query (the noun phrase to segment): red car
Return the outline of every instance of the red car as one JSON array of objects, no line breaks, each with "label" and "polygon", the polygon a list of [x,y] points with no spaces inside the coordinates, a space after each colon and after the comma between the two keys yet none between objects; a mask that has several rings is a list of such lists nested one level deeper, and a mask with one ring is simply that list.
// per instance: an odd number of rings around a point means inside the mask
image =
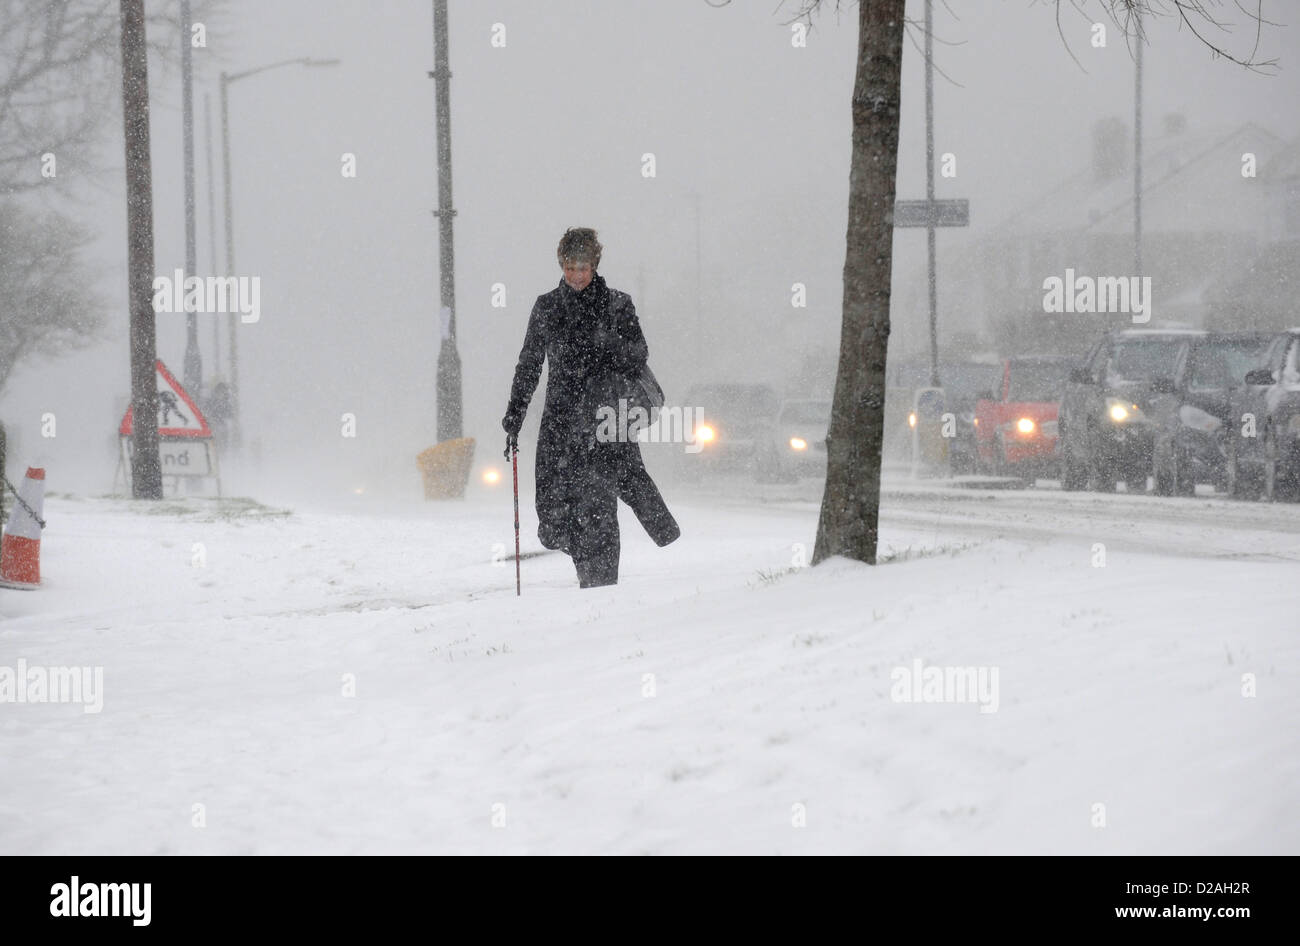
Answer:
[{"label": "red car", "polygon": [[1060,401],[1071,363],[1069,359],[1045,356],[1012,358],[1004,361],[1001,386],[993,391],[986,391],[976,404],[975,433],[981,468],[987,473],[1020,477],[1031,481],[1039,476],[1057,476],[1057,420]]}]

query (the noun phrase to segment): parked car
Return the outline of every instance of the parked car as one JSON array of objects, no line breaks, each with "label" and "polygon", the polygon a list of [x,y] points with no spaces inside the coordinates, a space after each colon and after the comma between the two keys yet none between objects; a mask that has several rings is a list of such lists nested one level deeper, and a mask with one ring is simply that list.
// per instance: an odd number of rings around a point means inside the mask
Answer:
[{"label": "parked car", "polygon": [[1171,377],[1186,346],[1207,333],[1188,329],[1125,329],[1106,334],[1095,344],[1086,357],[1069,372],[1058,416],[1058,430],[1062,488],[1073,491],[1089,486],[1096,491],[1115,491],[1117,480],[1123,480],[1129,492],[1143,492],[1152,466],[1153,425],[1148,415],[1153,379]]},{"label": "parked car", "polygon": [[1151,383],[1152,394],[1147,412],[1153,428],[1152,471],[1155,492],[1160,495],[1191,495],[1197,483],[1210,483],[1221,490],[1226,488],[1226,441],[1233,397],[1244,387],[1246,373],[1260,365],[1274,337],[1271,333],[1213,333],[1191,340],[1183,350],[1171,375],[1155,377]]},{"label": "parked car", "polygon": [[976,403],[981,395],[997,385],[1002,366],[996,362],[972,361],[944,362],[940,364],[940,378],[944,391],[947,411],[955,415],[955,436],[949,440],[949,462],[953,473],[958,474],[977,472],[979,455],[976,437],[975,416]]},{"label": "parked car", "polygon": [[762,480],[792,481],[802,475],[819,475],[825,472],[827,457],[826,441],[831,413],[831,401],[792,399],[783,402],[768,441],[760,450],[756,467],[756,476]]},{"label": "parked car", "polygon": [[[949,466],[953,473],[974,473],[979,463],[979,451],[975,441],[975,403],[984,392],[995,387],[1002,376],[1002,362],[996,355],[972,355],[969,359],[941,360],[939,364],[939,383],[944,392],[942,413],[952,413],[957,424],[952,437],[943,439],[948,451]],[[889,396],[905,407],[891,414],[894,425],[906,421],[906,430],[893,429],[910,439],[919,421],[914,410],[917,391],[931,387],[930,362],[927,356],[889,362]]]},{"label": "parked car", "polygon": [[981,468],[990,474],[1019,476],[1032,482],[1037,476],[1057,476],[1058,409],[1071,362],[1067,358],[1043,356],[1004,360],[1001,383],[977,401],[973,423]]},{"label": "parked car", "polygon": [[[976,402],[982,394],[995,387],[1002,376],[1002,361],[994,356],[978,356],[960,360],[941,360],[938,365],[940,385],[943,391],[943,413],[953,413],[955,423],[953,436],[945,439],[950,469],[957,474],[975,472],[978,467],[978,451],[974,422]],[[926,358],[906,360],[890,367],[891,386],[904,395],[909,408],[906,417],[910,433],[918,421],[912,408],[917,390],[931,387],[930,360]]]},{"label": "parked car", "polygon": [[1294,499],[1300,490],[1300,328],[1294,328],[1273,337],[1258,367],[1247,372],[1231,403],[1226,441],[1226,477],[1228,490],[1237,498]]},{"label": "parked car", "polygon": [[766,384],[744,383],[695,385],[688,390],[683,407],[694,410],[693,443],[700,448],[694,452],[683,451],[680,460],[682,472],[690,479],[707,472],[756,472],[760,448],[770,442],[780,407],[780,401],[773,387]]}]

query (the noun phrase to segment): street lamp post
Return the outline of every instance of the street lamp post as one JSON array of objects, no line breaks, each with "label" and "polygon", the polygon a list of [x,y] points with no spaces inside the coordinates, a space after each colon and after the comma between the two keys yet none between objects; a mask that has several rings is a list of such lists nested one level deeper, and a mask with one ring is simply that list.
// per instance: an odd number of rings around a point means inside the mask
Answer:
[{"label": "street lamp post", "polygon": [[1142,233],[1142,193],[1143,125],[1142,102],[1143,76],[1143,47],[1145,42],[1141,19],[1141,10],[1135,8],[1136,28],[1134,117],[1134,272],[1140,276],[1143,272]]},{"label": "street lamp post", "polygon": [[[204,94],[205,155],[205,173],[207,188],[208,243],[210,256],[208,271],[210,275],[215,275],[219,272],[216,240],[214,163],[212,149],[211,108],[210,93]],[[211,364],[215,372],[220,369],[220,346],[219,321],[215,317],[212,321],[212,345]]]},{"label": "street lamp post", "polygon": [[[187,277],[196,273],[194,136],[193,129],[191,11],[190,0],[181,0],[182,90],[185,241],[186,251],[185,273]],[[192,396],[201,396],[201,364],[196,313],[186,305],[186,345],[182,374],[185,386]]]},{"label": "street lamp post", "polygon": [[439,221],[440,321],[440,340],[436,380],[436,433],[438,442],[460,438],[462,434],[462,388],[461,363],[457,349],[454,286],[454,257],[452,187],[450,126],[449,53],[447,0],[434,0],[433,11],[435,69],[428,74],[437,81],[435,94],[439,204],[435,214]]},{"label": "street lamp post", "polygon": [[[220,98],[222,142],[226,264],[227,276],[236,276],[234,260],[229,118],[228,113],[228,87],[235,82],[274,69],[292,65],[311,67],[332,66],[340,62],[336,59],[316,59],[308,57],[301,57],[282,61],[236,73],[222,72],[220,76]],[[236,327],[236,313],[230,313],[228,344],[230,377],[229,384],[231,413],[230,420],[230,433],[232,444],[239,445],[241,436]]]}]

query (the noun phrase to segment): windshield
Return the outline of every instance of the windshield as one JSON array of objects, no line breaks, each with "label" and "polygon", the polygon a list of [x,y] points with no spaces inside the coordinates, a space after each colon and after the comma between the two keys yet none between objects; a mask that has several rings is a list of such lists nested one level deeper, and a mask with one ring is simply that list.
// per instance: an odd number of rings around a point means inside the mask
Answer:
[{"label": "windshield", "polygon": [[1146,382],[1158,377],[1173,378],[1176,360],[1185,340],[1180,338],[1151,337],[1146,338],[1122,339],[1116,343],[1107,365],[1107,376],[1113,380],[1137,382]]},{"label": "windshield", "polygon": [[718,385],[693,388],[687,400],[689,406],[701,409],[706,417],[720,418],[738,422],[749,422],[775,417],[780,408],[775,393],[769,387],[748,385]]},{"label": "windshield", "polygon": [[824,425],[828,424],[831,410],[830,402],[797,401],[787,403],[782,407],[781,422],[787,424],[809,424]]},{"label": "windshield", "polygon": [[1272,341],[1269,337],[1240,336],[1211,339],[1193,349],[1189,358],[1186,379],[1187,386],[1196,389],[1219,389],[1241,385],[1247,372],[1261,364]]},{"label": "windshield", "polygon": [[1264,366],[1264,360],[1273,338],[1267,337],[1226,339],[1218,346],[1222,352],[1227,368],[1229,383],[1233,385],[1242,385],[1246,374],[1253,369]]},{"label": "windshield", "polygon": [[972,400],[990,390],[1001,389],[1002,366],[998,364],[966,363],[941,365],[941,381],[946,393],[953,400]]},{"label": "windshield", "polygon": [[1041,361],[1013,361],[1010,366],[1009,391],[1008,398],[1009,402],[1055,402],[1061,400],[1061,393],[1068,374],[1069,362],[1054,360]]}]

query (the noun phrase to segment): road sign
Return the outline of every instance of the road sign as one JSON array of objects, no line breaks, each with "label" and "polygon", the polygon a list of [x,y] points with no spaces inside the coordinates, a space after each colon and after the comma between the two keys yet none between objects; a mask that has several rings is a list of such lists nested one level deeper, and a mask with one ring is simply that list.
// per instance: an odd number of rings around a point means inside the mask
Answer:
[{"label": "road sign", "polygon": [[923,200],[895,200],[892,218],[894,227],[964,227],[969,225],[969,199],[947,199],[930,202]]},{"label": "road sign", "polygon": [[[160,440],[159,449],[161,473],[165,476],[179,476],[206,477],[215,475],[215,466],[212,455],[212,439],[185,438]],[[133,453],[133,443],[130,438],[122,438],[126,458],[129,463]]]},{"label": "road sign", "polygon": [[[161,438],[212,438],[212,432],[206,420],[192,399],[161,361],[156,360],[156,380],[158,396],[158,433]],[[133,408],[129,406],[119,428],[119,434],[124,437],[132,437],[133,425]]]}]

